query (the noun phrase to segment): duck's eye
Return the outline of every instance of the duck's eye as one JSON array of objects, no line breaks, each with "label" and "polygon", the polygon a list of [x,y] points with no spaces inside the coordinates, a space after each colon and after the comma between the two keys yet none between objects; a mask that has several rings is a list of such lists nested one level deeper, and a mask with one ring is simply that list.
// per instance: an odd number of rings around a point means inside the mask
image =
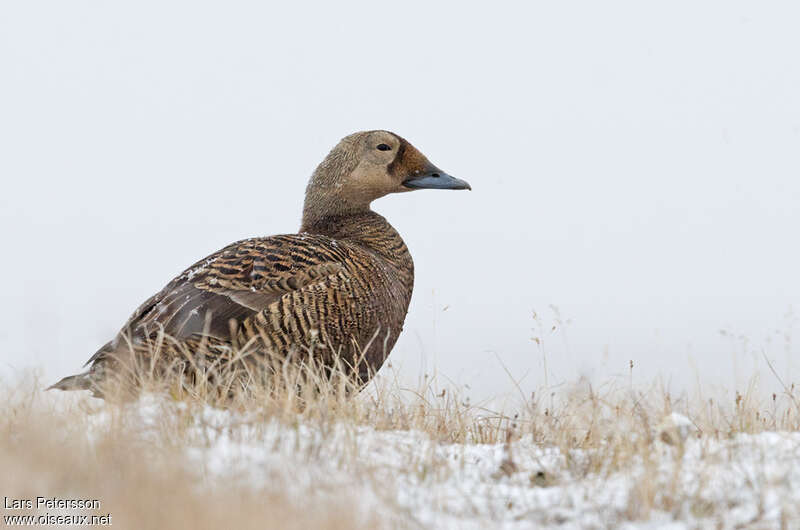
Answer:
[{"label": "duck's eye", "polygon": [[383,143],[376,146],[377,149],[383,151],[387,151],[391,150],[391,147],[388,145]]}]

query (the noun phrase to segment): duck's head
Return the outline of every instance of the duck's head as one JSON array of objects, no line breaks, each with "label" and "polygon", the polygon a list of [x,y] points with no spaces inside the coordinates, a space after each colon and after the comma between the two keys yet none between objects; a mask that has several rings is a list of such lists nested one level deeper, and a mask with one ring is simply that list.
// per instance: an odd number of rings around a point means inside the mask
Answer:
[{"label": "duck's head", "polygon": [[342,139],[319,165],[312,176],[307,187],[303,216],[303,227],[307,226],[323,218],[360,212],[368,209],[371,201],[389,194],[424,189],[446,189],[455,190],[472,189],[468,183],[445,173],[434,165],[421,153],[403,138],[391,132],[377,130],[354,133]]}]

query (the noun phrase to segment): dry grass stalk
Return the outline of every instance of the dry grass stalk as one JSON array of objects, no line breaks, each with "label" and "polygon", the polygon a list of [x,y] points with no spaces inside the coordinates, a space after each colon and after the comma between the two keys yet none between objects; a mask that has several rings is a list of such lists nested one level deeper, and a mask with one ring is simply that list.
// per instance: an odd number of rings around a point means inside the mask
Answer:
[{"label": "dry grass stalk", "polygon": [[[557,449],[565,456],[567,478],[543,471],[525,476],[532,487],[549,487],[562,481],[621,473],[638,465],[646,471],[632,482],[626,517],[632,520],[646,519],[653,510],[670,511],[687,504],[678,482],[678,467],[671,487],[657,489],[648,478],[659,464],[654,455],[663,449],[655,428],[668,413],[679,412],[692,420],[698,437],[726,439],[741,433],[800,430],[800,412],[795,405],[800,395],[789,385],[784,395],[773,395],[766,403],[759,401],[756,382],[737,394],[732,404],[715,401],[692,402],[686,397],[676,399],[657,384],[643,389],[610,384],[595,388],[584,380],[559,393],[546,393],[546,406],[536,393],[518,403],[514,411],[492,411],[484,404],[472,405],[451,388],[439,391],[433,378],[426,378],[420,389],[402,389],[388,369],[362,390],[349,378],[349,366],[339,358],[334,370],[315,362],[311,352],[288,359],[265,359],[243,354],[232,355],[226,363],[193,361],[188,351],[186,364],[163,366],[158,363],[158,346],[168,339],[162,336],[142,360],[122,364],[127,368],[109,379],[100,391],[108,398],[102,403],[82,395],[42,393],[38,381],[7,383],[0,418],[0,465],[4,470],[0,485],[7,496],[53,495],[103,498],[104,507],[127,527],[216,527],[348,528],[404,525],[383,513],[359,513],[349,507],[346,491],[328,491],[322,502],[302,503],[283,494],[280,488],[256,490],[228,481],[197,489],[197,473],[179,465],[181,455],[192,442],[186,428],[208,407],[241,413],[256,430],[273,421],[326,434],[343,425],[357,436],[360,427],[384,431],[418,431],[436,442],[459,444],[504,444],[505,457],[497,473],[497,481],[524,471],[516,466],[522,440]],[[153,431],[144,436],[130,429],[125,406],[141,392],[160,395],[164,408]],[[371,482],[369,466],[359,464],[356,444],[344,445],[338,455],[342,466],[362,475],[354,480]],[[418,469],[426,476],[442,472],[435,459],[420,453]],[[107,414],[112,420],[105,429],[92,428],[90,412]],[[711,509],[699,498],[689,500],[693,510],[701,515]],[[677,464],[682,456],[680,445],[671,452]]]}]

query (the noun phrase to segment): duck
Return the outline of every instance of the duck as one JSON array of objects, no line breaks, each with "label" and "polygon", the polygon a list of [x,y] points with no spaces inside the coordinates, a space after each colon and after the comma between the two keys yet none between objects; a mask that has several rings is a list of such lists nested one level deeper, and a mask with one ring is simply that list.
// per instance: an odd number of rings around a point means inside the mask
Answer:
[{"label": "duck", "polygon": [[299,233],[245,239],[231,244],[188,267],[135,310],[116,336],[93,354],[85,364],[86,372],[64,377],[49,389],[90,391],[103,398],[103,384],[127,368],[122,359],[132,355],[139,364],[151,362],[152,344],[159,343],[159,359],[182,367],[227,362],[245,347],[250,357],[278,359],[313,357],[313,361],[329,370],[338,365],[361,388],[379,371],[402,332],[414,286],[414,263],[404,240],[385,218],[371,209],[372,202],[385,195],[425,189],[471,190],[471,185],[440,170],[403,137],[383,129],[352,133],[339,141],[312,173],[306,188]]}]

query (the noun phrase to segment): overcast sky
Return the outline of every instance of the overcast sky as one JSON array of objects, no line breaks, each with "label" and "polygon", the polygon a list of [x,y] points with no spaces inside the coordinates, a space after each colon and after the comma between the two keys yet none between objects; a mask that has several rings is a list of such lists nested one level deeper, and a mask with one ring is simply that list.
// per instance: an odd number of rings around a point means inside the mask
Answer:
[{"label": "overcast sky", "polygon": [[[5,371],[40,365],[51,380],[74,371],[119,328],[132,310],[190,263],[237,239],[297,231],[305,185],[315,166],[341,137],[357,130],[381,128],[403,135],[443,170],[471,182],[474,192],[423,191],[380,199],[374,205],[403,235],[415,260],[418,278],[405,330],[391,357],[407,382],[433,370],[481,396],[514,390],[504,365],[527,391],[588,376],[599,382],[627,371],[632,359],[637,382],[659,377],[677,389],[697,381],[734,390],[758,370],[767,386],[775,385],[762,357],[766,353],[786,380],[800,381],[800,251],[797,246],[800,215],[800,8],[795,2],[495,2],[476,7],[463,2],[158,2],[7,1],[0,3],[0,151],[3,303],[0,307],[0,353]],[[537,336],[548,355],[546,376]]]}]

